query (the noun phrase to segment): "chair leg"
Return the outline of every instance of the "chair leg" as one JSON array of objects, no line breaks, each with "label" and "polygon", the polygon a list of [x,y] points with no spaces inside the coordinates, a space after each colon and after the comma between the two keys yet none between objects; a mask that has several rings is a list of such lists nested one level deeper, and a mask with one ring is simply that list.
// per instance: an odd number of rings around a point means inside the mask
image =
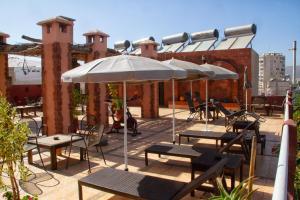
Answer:
[{"label": "chair leg", "polygon": [[88,148],[86,148],[85,151],[86,151],[86,155],[88,162],[89,173],[91,173],[91,170],[89,158]]},{"label": "chair leg", "polygon": [[45,168],[43,160],[40,152],[40,149],[37,145],[37,150],[41,161],[42,163],[43,168]]},{"label": "chair leg", "polygon": [[72,142],[70,145],[68,156],[66,162],[66,169],[68,169],[69,161],[70,156],[72,147]]},{"label": "chair leg", "polygon": [[[102,148],[100,144],[99,148],[100,146],[100,150],[104,161],[105,165],[107,165],[106,162],[106,161]],[[97,147],[97,149],[98,149],[98,148]]]}]

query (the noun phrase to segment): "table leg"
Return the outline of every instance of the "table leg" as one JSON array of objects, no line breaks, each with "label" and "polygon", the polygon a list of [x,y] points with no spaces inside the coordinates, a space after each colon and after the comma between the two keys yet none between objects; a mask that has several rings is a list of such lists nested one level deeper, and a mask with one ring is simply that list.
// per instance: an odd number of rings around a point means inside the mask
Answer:
[{"label": "table leg", "polygon": [[56,170],[57,168],[57,161],[56,148],[51,148],[50,150],[51,164],[51,168],[52,170]]},{"label": "table leg", "polygon": [[29,164],[33,164],[32,151],[33,150],[29,150],[28,153],[28,162]]},{"label": "table leg", "polygon": [[82,191],[82,186],[79,182],[78,184],[78,188],[79,196],[79,200],[83,200]]},{"label": "table leg", "polygon": [[84,148],[80,148],[80,161],[83,161],[84,159],[85,149]]}]

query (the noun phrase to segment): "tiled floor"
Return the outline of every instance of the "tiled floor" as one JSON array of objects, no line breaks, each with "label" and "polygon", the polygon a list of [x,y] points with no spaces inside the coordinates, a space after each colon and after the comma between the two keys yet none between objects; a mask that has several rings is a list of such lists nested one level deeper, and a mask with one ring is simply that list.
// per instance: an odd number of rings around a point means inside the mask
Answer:
[{"label": "tiled floor", "polygon": [[[161,118],[154,120],[140,119],[140,108],[131,108],[131,111],[138,120],[139,126],[139,131],[143,133],[135,137],[129,136],[128,137],[129,170],[135,172],[188,182],[190,181],[190,170],[189,159],[182,159],[175,157],[162,156],[160,159],[155,155],[149,155],[150,163],[148,167],[145,167],[144,160],[144,149],[151,144],[162,142],[166,143],[170,143],[172,139],[172,118],[171,109],[161,108],[160,111]],[[88,175],[88,167],[86,161],[79,162],[79,153],[76,151],[71,154],[72,159],[68,170],[65,169],[65,156],[59,156],[58,170],[54,171],[49,170],[48,166],[48,174],[39,167],[33,166],[28,167],[38,175],[23,186],[24,190],[34,192],[39,194],[39,199],[64,199],[69,200],[78,199],[78,191],[77,180]],[[280,113],[272,117],[266,117],[266,122],[262,124],[260,129],[262,133],[267,135],[267,142],[265,156],[258,155],[255,173],[256,176],[254,188],[258,190],[255,193],[254,199],[271,199],[277,163],[277,159],[272,153],[272,147],[280,141],[279,135],[281,130],[282,119]],[[107,161],[107,165],[105,165],[100,154],[93,149],[90,156],[92,165],[92,173],[106,167],[110,167],[124,169],[123,160],[123,134],[109,134],[109,145],[103,148]],[[176,109],[176,134],[186,129],[197,130],[204,130],[204,123],[199,121],[191,122],[184,121],[189,113],[185,110]],[[94,200],[99,199],[107,199],[114,200],[123,198],[89,188],[83,188],[84,199]],[[209,122],[209,130],[225,131],[224,124],[224,120],[222,117],[214,122]],[[214,145],[216,141],[203,139],[199,140],[191,140],[189,144],[183,139],[184,145],[191,145],[198,142],[208,145]],[[208,199],[209,195],[197,192],[195,198],[193,198],[188,195],[183,199]],[[49,152],[44,151],[43,156],[44,162],[49,165],[50,161],[49,156]],[[246,179],[248,174],[248,166],[245,166],[244,173]],[[39,163],[38,155],[34,155],[34,162]],[[258,152],[260,152],[260,146],[258,145]]]}]

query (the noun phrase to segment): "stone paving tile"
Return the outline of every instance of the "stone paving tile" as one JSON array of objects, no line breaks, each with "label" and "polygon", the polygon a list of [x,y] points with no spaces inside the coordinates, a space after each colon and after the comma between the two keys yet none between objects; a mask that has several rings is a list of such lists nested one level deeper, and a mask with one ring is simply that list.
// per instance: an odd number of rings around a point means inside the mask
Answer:
[{"label": "stone paving tile", "polygon": [[[190,182],[190,160],[176,157],[164,156],[160,158],[156,155],[149,154],[149,166],[145,166],[144,159],[144,149],[151,144],[160,143],[170,143],[172,140],[172,109],[160,108],[160,118],[155,120],[145,119],[140,119],[140,108],[131,107],[130,110],[137,119],[139,124],[139,129],[142,134],[135,137],[128,136],[129,168],[130,171],[175,180]],[[45,151],[42,155],[49,172],[54,178],[40,183],[37,186],[43,191],[39,196],[40,199],[56,199],[69,200],[78,199],[78,195],[77,180],[88,175],[88,168],[87,161],[79,162],[79,150],[72,151],[69,169],[65,169],[65,164],[66,158],[63,151],[63,156],[59,156],[58,170],[53,171],[49,169],[50,160],[49,157],[49,152]],[[261,124],[260,132],[267,135],[267,145],[264,157],[258,154],[255,174],[254,188],[258,189],[254,196],[254,199],[271,199],[277,163],[277,159],[272,152],[272,147],[280,142],[280,135],[282,120],[280,113],[275,116],[266,117],[266,122]],[[94,148],[90,154],[91,165],[93,173],[106,167],[111,167],[120,169],[124,169],[123,146],[123,134],[117,134],[113,133],[108,135],[109,139],[109,145],[102,147],[107,161],[107,165],[104,164],[102,157]],[[189,122],[185,121],[188,114],[187,110],[176,109],[176,133],[189,129],[192,130],[203,130],[206,123],[197,121]],[[100,199],[119,200],[124,198],[84,187],[84,199],[93,200]],[[208,129],[215,131],[225,131],[224,124],[224,118],[221,116],[218,120],[208,123]],[[193,139],[188,143],[184,138],[182,141],[183,145],[191,145],[198,143],[215,148],[215,141],[206,139]],[[188,195],[183,199],[207,199],[210,194],[197,191],[194,198]],[[30,169],[36,173],[40,173],[45,172],[39,167],[29,165]],[[246,165],[244,171],[244,178],[248,177],[248,166]],[[37,155],[34,155],[34,161],[39,164],[39,159]],[[260,145],[258,145],[258,153],[260,152]],[[236,180],[236,184],[240,183]]]}]

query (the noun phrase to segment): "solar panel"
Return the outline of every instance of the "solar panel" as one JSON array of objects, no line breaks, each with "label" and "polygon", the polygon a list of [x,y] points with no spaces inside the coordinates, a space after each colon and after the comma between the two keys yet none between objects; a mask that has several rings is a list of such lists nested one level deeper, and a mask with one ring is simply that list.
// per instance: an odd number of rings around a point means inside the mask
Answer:
[{"label": "solar panel", "polygon": [[217,40],[206,40],[208,41],[203,41],[200,45],[195,48],[194,51],[207,51],[211,49],[211,48]]},{"label": "solar panel", "polygon": [[171,52],[177,52],[182,46],[183,48],[184,43],[174,43],[176,44],[172,44],[171,47],[166,51]]},{"label": "solar panel", "polygon": [[158,53],[163,53],[168,51],[168,49],[173,45],[165,45],[162,47],[163,48],[159,50]]},{"label": "solar panel", "polygon": [[227,38],[223,39],[215,49],[216,50],[222,50],[229,49],[237,39],[236,37],[231,37],[233,38]]},{"label": "solar panel", "polygon": [[137,48],[135,49],[129,53],[132,55],[141,55],[141,48]]},{"label": "solar panel", "polygon": [[251,42],[255,35],[245,35],[247,36],[242,36],[237,38],[237,39],[234,43],[230,48],[231,49],[247,48],[248,46]]},{"label": "solar panel", "polygon": [[193,52],[201,43],[201,41],[197,42],[196,42],[189,44],[186,46],[184,48],[181,52]]}]

